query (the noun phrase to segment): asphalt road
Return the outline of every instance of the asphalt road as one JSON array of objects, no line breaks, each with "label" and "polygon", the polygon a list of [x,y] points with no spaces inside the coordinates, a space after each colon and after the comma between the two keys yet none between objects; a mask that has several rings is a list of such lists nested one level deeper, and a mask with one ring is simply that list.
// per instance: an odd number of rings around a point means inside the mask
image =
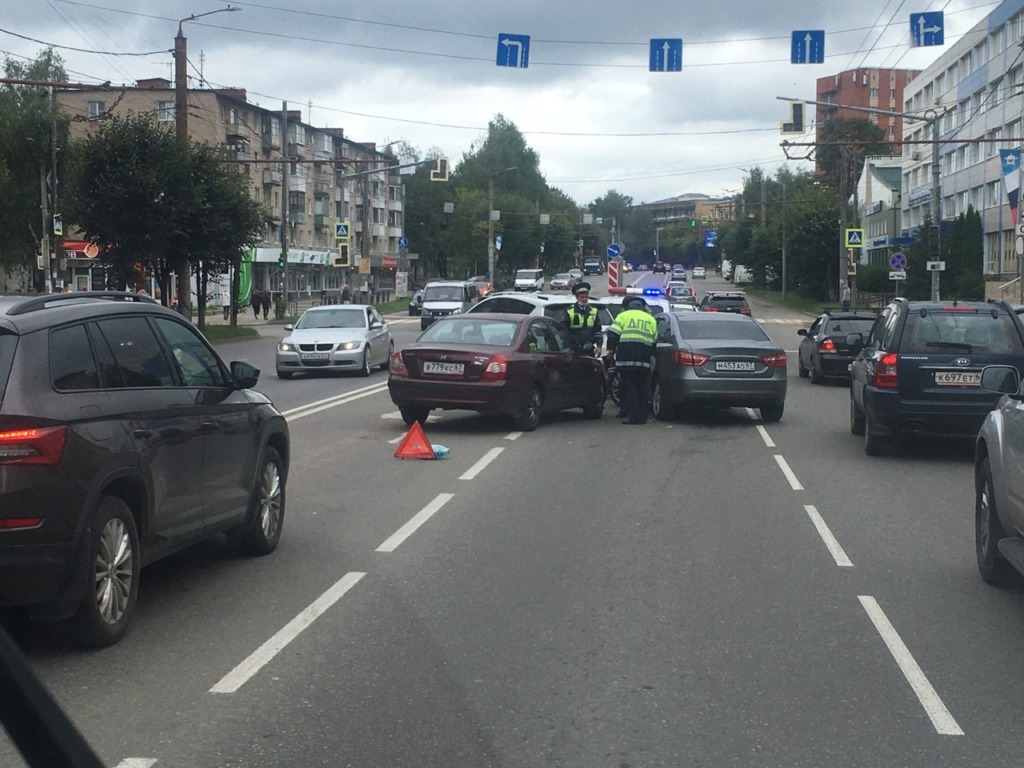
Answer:
[{"label": "asphalt road", "polygon": [[[9,622],[36,669],[110,767],[231,766],[587,767],[710,766],[985,766],[1017,764],[1020,687],[1014,671],[1024,650],[1024,587],[996,590],[979,581],[973,555],[973,486],[969,444],[910,444],[900,455],[871,459],[848,429],[848,392],[842,385],[816,386],[796,377],[798,314],[754,302],[754,313],[791,354],[786,413],[779,424],[762,425],[754,412],[738,409],[624,430],[609,412],[596,424],[575,411],[547,418],[535,433],[517,434],[505,423],[465,413],[443,413],[427,422],[427,438],[452,450],[444,461],[401,461],[392,456],[405,429],[384,389],[386,376],[277,380],[273,373],[273,336],[218,347],[226,359],[249,359],[265,371],[259,386],[289,415],[294,451],[284,537],[276,554],[258,560],[237,560],[219,540],[192,549],[143,571],[136,622],[121,644],[100,652],[78,652],[38,626]],[[398,346],[418,335],[418,318],[395,317]],[[7,743],[0,741],[0,765],[22,765]]]}]

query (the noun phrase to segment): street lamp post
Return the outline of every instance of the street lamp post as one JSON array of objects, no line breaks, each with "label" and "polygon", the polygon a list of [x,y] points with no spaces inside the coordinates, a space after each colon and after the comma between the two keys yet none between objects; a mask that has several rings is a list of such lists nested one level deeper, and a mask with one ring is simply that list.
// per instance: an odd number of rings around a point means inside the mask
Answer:
[{"label": "street lamp post", "polygon": [[[495,262],[494,223],[500,213],[494,210],[494,180],[492,175],[488,182],[488,244],[487,248],[488,258],[488,276],[492,285],[497,285],[495,269],[496,267]],[[515,171],[517,167],[502,168],[502,172]]]},{"label": "street lamp post", "polygon": [[[199,14],[180,19],[174,47],[175,71],[175,118],[176,134],[179,142],[186,143],[188,136],[187,89],[187,40],[183,34],[182,23],[221,12],[234,12],[242,9],[228,5],[227,7]],[[190,281],[187,254],[183,258],[183,264],[177,277],[179,302],[179,311],[189,317],[191,312]]]}]

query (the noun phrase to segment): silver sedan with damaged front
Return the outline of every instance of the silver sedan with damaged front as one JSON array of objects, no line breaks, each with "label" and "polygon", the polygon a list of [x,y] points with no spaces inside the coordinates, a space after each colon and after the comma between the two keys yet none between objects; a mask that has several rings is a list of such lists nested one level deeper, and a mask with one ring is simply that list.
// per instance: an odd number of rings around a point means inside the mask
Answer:
[{"label": "silver sedan with damaged front", "polygon": [[290,333],[277,345],[276,370],[279,378],[286,379],[299,372],[325,372],[352,371],[368,377],[374,368],[387,369],[394,345],[388,324],[374,307],[369,305],[329,305],[306,310],[295,325],[286,325],[284,329]]}]

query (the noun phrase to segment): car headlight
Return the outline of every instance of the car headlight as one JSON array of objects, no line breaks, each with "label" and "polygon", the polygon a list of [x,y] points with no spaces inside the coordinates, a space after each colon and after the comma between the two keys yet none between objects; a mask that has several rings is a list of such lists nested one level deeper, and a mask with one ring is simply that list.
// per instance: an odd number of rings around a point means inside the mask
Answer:
[{"label": "car headlight", "polygon": [[341,350],[351,350],[359,348],[361,342],[353,341],[340,343],[338,348]]},{"label": "car headlight", "polygon": [[294,345],[287,340],[282,340],[278,345],[278,352],[287,352],[294,351]]}]

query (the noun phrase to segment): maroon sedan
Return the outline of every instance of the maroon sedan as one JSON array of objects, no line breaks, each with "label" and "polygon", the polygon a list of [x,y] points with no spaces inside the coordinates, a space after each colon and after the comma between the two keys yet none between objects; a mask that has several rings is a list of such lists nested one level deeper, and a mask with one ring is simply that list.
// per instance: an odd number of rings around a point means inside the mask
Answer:
[{"label": "maroon sedan", "polygon": [[517,430],[532,431],[538,426],[542,413],[580,407],[587,418],[598,419],[603,413],[605,394],[603,365],[599,360],[582,354],[581,349],[561,324],[546,317],[492,313],[475,313],[443,317],[423,332],[416,342],[392,356],[388,384],[391,398],[399,408],[406,424],[425,421],[431,409],[457,409],[513,416]]}]

